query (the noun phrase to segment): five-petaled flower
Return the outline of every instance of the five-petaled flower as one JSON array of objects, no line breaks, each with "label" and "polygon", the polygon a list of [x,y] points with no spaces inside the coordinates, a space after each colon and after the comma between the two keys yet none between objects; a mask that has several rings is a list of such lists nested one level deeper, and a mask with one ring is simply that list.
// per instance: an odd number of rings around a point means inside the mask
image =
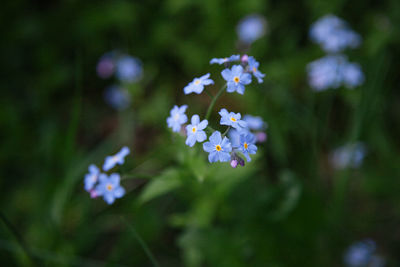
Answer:
[{"label": "five-petaled flower", "polygon": [[244,133],[240,134],[240,144],[238,148],[240,152],[244,153],[243,154],[246,158],[249,163],[251,160],[249,154],[256,154],[257,148],[254,144],[255,144],[256,139],[254,135],[252,133],[248,132],[249,133]]},{"label": "five-petaled flower", "polygon": [[228,58],[214,58],[210,60],[210,64],[218,64],[220,65],[226,63],[235,61],[239,61],[240,59],[240,55],[233,55]]},{"label": "five-petaled flower", "polygon": [[209,79],[210,75],[208,72],[207,74],[200,77],[201,78],[196,78],[185,87],[184,88],[184,93],[187,94],[193,93],[200,94],[204,90],[204,86],[207,85],[213,84],[215,82],[211,79]]},{"label": "five-petaled flower", "polygon": [[259,65],[259,62],[256,61],[254,57],[250,56],[249,58],[248,56],[248,66],[249,70],[257,79],[258,83],[262,83],[264,78],[265,74],[261,73],[258,69]]},{"label": "five-petaled flower", "polygon": [[104,200],[109,204],[112,204],[116,198],[121,198],[125,193],[125,192],[124,188],[120,186],[120,175],[116,173],[112,173],[109,177],[105,174],[100,174],[99,179],[99,184],[96,188],[96,192],[99,196],[103,196]]},{"label": "five-petaled flower", "polygon": [[107,156],[103,165],[103,170],[106,171],[110,170],[111,169],[118,164],[121,165],[124,163],[124,159],[130,152],[129,148],[125,146],[116,154],[112,156]]},{"label": "five-petaled flower", "polygon": [[200,117],[196,114],[192,116],[191,120],[191,124],[187,125],[186,128],[187,135],[186,144],[191,147],[193,147],[196,142],[202,142],[206,140],[207,136],[204,130],[207,126],[209,121],[205,120],[204,120],[200,122]]},{"label": "five-petaled flower", "polygon": [[245,121],[241,120],[241,114],[239,113],[229,112],[224,108],[222,109],[221,109],[219,113],[221,116],[220,124],[230,126],[238,130],[242,130],[242,129],[247,127],[247,123]]},{"label": "five-petaled flower", "polygon": [[89,192],[94,186],[97,182],[99,178],[100,172],[99,168],[96,165],[92,164],[88,167],[89,173],[85,175],[84,182],[84,186],[85,190]]},{"label": "five-petaled flower", "polygon": [[209,137],[209,141],[203,144],[203,148],[206,152],[210,153],[209,154],[208,158],[210,163],[217,162],[217,161],[224,162],[230,161],[231,158],[230,153],[232,151],[232,147],[230,142],[228,138],[226,137],[222,138],[220,131],[216,131]]},{"label": "five-petaled flower", "polygon": [[167,118],[167,123],[169,128],[172,128],[173,132],[179,132],[181,128],[181,125],[187,122],[187,117],[185,113],[186,110],[188,106],[187,105],[183,105],[180,107],[179,108],[176,104],[170,112],[170,117]]},{"label": "five-petaled flower", "polygon": [[240,65],[235,65],[230,69],[224,69],[221,73],[222,77],[227,81],[227,92],[233,92],[237,91],[240,94],[244,94],[245,86],[246,85],[251,83],[251,74],[247,73],[245,73],[243,67]]}]

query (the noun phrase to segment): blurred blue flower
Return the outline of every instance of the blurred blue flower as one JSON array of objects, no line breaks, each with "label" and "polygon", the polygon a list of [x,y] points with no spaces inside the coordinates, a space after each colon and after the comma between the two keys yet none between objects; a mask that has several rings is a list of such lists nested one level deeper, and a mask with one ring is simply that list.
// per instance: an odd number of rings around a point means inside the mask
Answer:
[{"label": "blurred blue flower", "polygon": [[353,88],[361,85],[364,81],[364,75],[359,64],[355,63],[348,63],[343,66],[343,81],[345,86],[349,88]]},{"label": "blurred blue flower", "polygon": [[84,186],[85,190],[89,192],[89,191],[93,189],[95,184],[97,183],[99,178],[100,172],[99,168],[96,165],[92,164],[88,167],[89,173],[85,175],[84,182]]},{"label": "blurred blue flower", "polygon": [[129,83],[138,81],[142,76],[143,72],[142,65],[139,59],[135,58],[131,56],[123,55],[118,60],[116,64],[116,77],[122,82],[127,82]]},{"label": "blurred blue flower", "polygon": [[240,59],[240,55],[233,55],[228,58],[214,58],[210,60],[210,64],[218,64],[220,65],[226,63],[235,61],[239,61]]},{"label": "blurred blue flower", "polygon": [[210,75],[208,72],[206,75],[199,77],[201,78],[196,78],[191,82],[184,88],[184,93],[187,94],[194,93],[192,92],[199,94],[204,90],[204,86],[207,85],[213,84],[215,82],[211,79],[209,79]]},{"label": "blurred blue flower", "polygon": [[99,179],[99,185],[97,185],[96,190],[98,196],[103,196],[104,200],[109,204],[112,204],[115,200],[117,198],[121,198],[125,193],[125,192],[124,188],[120,186],[120,175],[115,173],[114,173],[109,176],[109,177],[105,174],[100,174]]},{"label": "blurred blue flower", "polygon": [[248,114],[243,117],[243,120],[247,123],[247,127],[251,130],[260,131],[265,129],[267,124],[264,122],[262,118],[258,116],[256,116],[248,115]]},{"label": "blurred blue flower", "polygon": [[129,92],[127,90],[116,85],[112,85],[112,86],[107,87],[104,92],[104,99],[106,103],[112,107],[117,110],[123,110],[129,107],[131,103],[131,96]]},{"label": "blurred blue flower", "polygon": [[239,22],[236,29],[240,40],[246,44],[250,44],[265,35],[267,28],[267,24],[266,20],[263,16],[256,14],[252,14],[245,17],[241,20]]},{"label": "blurred blue flower", "polygon": [[186,110],[188,106],[187,105],[183,105],[180,107],[179,108],[176,104],[170,112],[170,117],[167,118],[167,123],[169,128],[172,128],[173,132],[179,132],[181,128],[181,125],[187,122],[187,117],[185,113]]},{"label": "blurred blue flower", "polygon": [[200,117],[196,114],[192,116],[191,120],[191,124],[187,125],[186,128],[187,135],[186,144],[191,147],[193,147],[196,141],[198,142],[202,142],[206,140],[207,136],[204,130],[207,126],[209,121],[205,120],[204,120],[200,122]]},{"label": "blurred blue flower", "polygon": [[105,79],[110,77],[113,75],[115,68],[115,53],[113,52],[110,52],[106,53],[100,58],[96,67],[96,70],[99,77]]},{"label": "blurred blue flower", "polygon": [[375,243],[373,240],[367,239],[369,240],[364,240],[356,243],[350,246],[346,252],[344,256],[344,261],[347,266],[352,267],[364,267],[369,266],[370,261],[372,256],[375,251],[376,247]]},{"label": "blurred blue flower", "polygon": [[241,120],[241,114],[239,113],[229,112],[224,108],[222,109],[221,109],[219,113],[221,116],[220,124],[230,126],[238,130],[242,130],[242,129],[247,127],[247,123],[245,121]]},{"label": "blurred blue flower", "polygon": [[262,83],[265,76],[265,74],[261,73],[258,69],[259,65],[259,61],[258,63],[253,56],[249,56],[251,57],[248,57],[248,63],[249,71],[257,78],[258,82],[258,83]]},{"label": "blurred blue flower", "polygon": [[118,153],[112,156],[107,156],[103,165],[103,170],[106,171],[110,170],[111,169],[118,164],[118,165],[122,165],[124,162],[124,158],[130,153],[130,149],[128,147],[124,146]]},{"label": "blurred blue flower", "polygon": [[250,84],[251,82],[251,76],[249,73],[245,73],[242,66],[240,65],[235,65],[230,69],[224,69],[221,73],[222,77],[227,81],[227,92],[233,92],[237,91],[240,94],[244,94],[245,89],[245,85]]},{"label": "blurred blue flower", "polygon": [[327,52],[339,52],[349,47],[354,48],[358,47],[361,43],[361,37],[356,33],[349,28],[346,22],[339,18],[333,15],[327,15],[314,22],[311,27],[309,35],[312,41],[318,44]]},{"label": "blurred blue flower", "polygon": [[346,145],[338,148],[333,151],[330,156],[330,160],[332,164],[335,169],[344,169],[350,167],[356,168],[360,167],[366,154],[366,148],[364,144],[360,142],[356,142],[358,143],[350,144]]},{"label": "blurred blue flower", "polygon": [[245,132],[240,134],[240,144],[238,148],[240,152],[244,153],[243,154],[246,158],[249,163],[251,160],[249,154],[256,154],[257,150],[257,148],[255,145],[256,138],[255,137],[252,133],[248,132]]},{"label": "blurred blue flower", "polygon": [[231,158],[230,153],[232,151],[232,147],[230,142],[228,138],[226,136],[222,139],[220,131],[216,131],[209,137],[209,141],[203,144],[203,148],[206,152],[210,153],[209,154],[208,158],[210,163],[217,162],[217,161],[224,162],[230,161]]}]

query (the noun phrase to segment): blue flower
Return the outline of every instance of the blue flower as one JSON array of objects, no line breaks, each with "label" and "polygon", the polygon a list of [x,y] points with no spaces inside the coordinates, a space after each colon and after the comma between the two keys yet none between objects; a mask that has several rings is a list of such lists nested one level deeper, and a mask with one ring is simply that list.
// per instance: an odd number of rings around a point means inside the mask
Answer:
[{"label": "blue flower", "polygon": [[129,56],[124,55],[117,61],[116,66],[116,75],[119,80],[123,82],[127,82],[129,83],[138,81],[142,76],[143,72],[142,66],[140,61],[136,58]]},{"label": "blue flower", "polygon": [[248,56],[248,63],[249,71],[257,78],[258,82],[258,83],[262,83],[264,78],[265,74],[261,73],[258,69],[259,65],[259,62],[256,61],[254,57],[250,56],[249,58]]},{"label": "blue flower", "polygon": [[246,158],[249,163],[251,160],[249,154],[256,154],[257,148],[254,144],[255,144],[256,139],[254,135],[251,133],[250,132],[246,133],[245,132],[240,134],[240,144],[238,148],[240,152],[244,153],[243,154]]},{"label": "blue flower", "polygon": [[264,17],[260,15],[256,14],[252,14],[245,17],[238,23],[237,29],[237,33],[241,41],[247,44],[250,44],[265,35],[267,26],[267,23]]},{"label": "blue flower", "polygon": [[131,103],[131,96],[129,92],[127,90],[116,85],[113,85],[109,87],[104,91],[104,98],[105,102],[115,109],[118,110],[123,110],[129,107]]},{"label": "blue flower", "polygon": [[374,254],[376,247],[375,242],[372,240],[368,239],[356,243],[350,246],[344,256],[344,260],[346,265],[350,267],[361,267],[366,266],[370,263],[372,255]]},{"label": "blue flower", "polygon": [[199,77],[201,78],[196,78],[191,82],[184,88],[184,93],[187,94],[194,93],[192,92],[199,94],[204,90],[204,86],[207,85],[213,84],[215,82],[211,79],[209,79],[210,75],[208,72],[206,75]]},{"label": "blue flower", "polygon": [[187,135],[186,144],[191,147],[193,147],[196,141],[198,142],[202,142],[206,140],[207,138],[206,134],[204,130],[207,126],[209,121],[205,120],[204,120],[200,122],[200,119],[198,115],[193,115],[191,119],[191,124],[187,125],[186,128]]},{"label": "blue flower", "polygon": [[219,131],[215,131],[210,137],[208,142],[207,142],[203,144],[203,148],[206,152],[210,153],[209,154],[208,158],[210,163],[217,162],[217,161],[224,162],[230,161],[231,158],[230,153],[232,151],[232,147],[230,142],[228,138],[224,136],[223,140]]},{"label": "blue flower", "polygon": [[309,35],[312,41],[318,44],[322,47],[324,51],[328,52],[332,52],[336,53],[341,51],[348,47],[355,48],[359,46],[361,42],[361,37],[356,33],[349,28],[346,22],[339,18],[333,15],[326,15],[314,23],[311,27]]},{"label": "blue flower", "polygon": [[112,156],[107,156],[103,165],[103,170],[106,171],[110,170],[111,169],[118,164],[121,165],[124,163],[124,158],[130,153],[130,149],[129,148],[125,146],[116,154]]},{"label": "blue flower", "polygon": [[170,117],[167,118],[167,123],[169,128],[172,128],[173,132],[179,132],[181,128],[181,125],[187,122],[187,117],[185,113],[186,110],[188,106],[187,105],[183,105],[180,107],[179,108],[176,104],[170,112]]},{"label": "blue flower", "polygon": [[242,129],[247,127],[247,123],[245,121],[241,120],[241,114],[239,113],[229,112],[224,108],[222,109],[221,109],[219,113],[221,116],[220,124],[230,126],[238,130],[242,130]]},{"label": "blue flower", "polygon": [[96,192],[99,196],[103,196],[104,200],[109,204],[112,204],[116,198],[121,198],[125,193],[125,192],[124,188],[120,186],[120,175],[115,173],[114,173],[109,176],[109,177],[105,174],[100,174],[99,179],[99,184],[96,188]]},{"label": "blue flower", "polygon": [[248,73],[244,73],[243,67],[240,65],[235,65],[230,69],[225,69],[220,73],[227,82],[227,92],[233,92],[237,91],[240,94],[244,94],[245,86],[243,86],[251,83],[251,75]]},{"label": "blue flower", "polygon": [[343,68],[343,81],[346,87],[351,88],[353,88],[361,85],[364,81],[364,75],[359,64],[355,63],[347,63]]},{"label": "blue flower", "polygon": [[357,142],[352,144],[348,144],[335,149],[330,156],[330,160],[332,164],[335,169],[344,169],[349,167],[356,168],[360,167],[367,152],[365,145],[361,142]]},{"label": "blue flower", "polygon": [[84,186],[85,190],[89,192],[89,191],[93,189],[95,184],[97,183],[99,179],[100,171],[98,167],[96,165],[92,164],[88,167],[89,173],[85,175],[84,182]]},{"label": "blue flower", "polygon": [[215,64],[215,63],[220,65],[226,63],[235,61],[239,61],[240,59],[240,55],[233,55],[228,58],[214,58],[210,60],[210,64]]},{"label": "blue flower", "polygon": [[266,124],[261,117],[258,116],[246,115],[244,117],[243,115],[243,120],[247,123],[247,127],[251,130],[260,131],[265,129],[266,128]]}]

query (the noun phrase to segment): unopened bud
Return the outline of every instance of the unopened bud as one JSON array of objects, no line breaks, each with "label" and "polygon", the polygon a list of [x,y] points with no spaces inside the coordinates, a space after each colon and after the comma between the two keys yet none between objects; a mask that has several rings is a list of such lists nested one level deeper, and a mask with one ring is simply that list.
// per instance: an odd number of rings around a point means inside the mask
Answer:
[{"label": "unopened bud", "polygon": [[242,158],[238,157],[238,160],[239,164],[243,167],[245,164],[245,162]]},{"label": "unopened bud", "polygon": [[257,142],[262,143],[266,141],[267,139],[267,134],[264,132],[259,132],[257,133],[256,134],[256,138]]},{"label": "unopened bud", "polygon": [[248,56],[249,55],[245,54],[241,57],[241,62],[243,63],[247,63],[248,61]]},{"label": "unopened bud", "polygon": [[90,195],[91,198],[95,198],[99,196],[96,190],[92,189],[89,191]]},{"label": "unopened bud", "polygon": [[238,162],[235,158],[234,160],[231,160],[230,164],[232,168],[236,168],[238,164]]}]

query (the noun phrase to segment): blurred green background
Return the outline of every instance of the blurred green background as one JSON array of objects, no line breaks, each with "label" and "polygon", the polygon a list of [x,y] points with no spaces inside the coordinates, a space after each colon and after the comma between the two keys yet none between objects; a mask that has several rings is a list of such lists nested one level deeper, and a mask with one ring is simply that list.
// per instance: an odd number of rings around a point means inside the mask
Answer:
[{"label": "blurred green background", "polygon": [[[400,2],[396,0],[376,1],[311,0],[299,1],[217,1],[213,0],[117,1],[18,1],[2,1],[0,57],[1,61],[0,136],[1,187],[0,260],[2,266],[152,266],[142,239],[161,266],[343,266],[343,254],[352,243],[369,237],[376,242],[378,252],[389,266],[400,266],[400,141],[400,78]],[[165,125],[173,104],[189,104],[189,114],[204,114],[209,102],[207,95],[184,95],[181,89],[194,78],[209,72],[217,84],[210,89],[215,92],[222,83],[221,67],[209,64],[209,59],[238,53],[236,26],[240,19],[251,13],[259,13],[268,20],[268,34],[254,43],[248,53],[260,61],[260,70],[266,74],[265,83],[248,85],[245,95],[226,94],[217,101],[216,111],[223,107],[238,112],[262,116],[268,123],[268,138],[252,161],[243,168],[232,169],[228,164],[209,164],[199,145],[191,149],[184,145],[184,138],[172,133]],[[364,85],[352,90],[342,88],[316,93],[307,85],[306,64],[324,55],[323,51],[308,39],[309,26],[316,20],[329,12],[346,20],[364,39],[360,48],[347,51],[350,60],[361,64],[366,78]],[[116,49],[140,58],[144,68],[143,80],[129,87],[133,103],[128,110],[117,112],[104,103],[102,90],[114,81],[97,78],[96,65],[103,53]],[[91,199],[83,187],[83,178],[90,163],[101,165],[106,156],[114,153],[127,144],[132,152],[120,169],[127,194],[109,207],[102,199]],[[329,153],[338,146],[362,140],[368,149],[362,167],[336,170],[329,164]]]}]

